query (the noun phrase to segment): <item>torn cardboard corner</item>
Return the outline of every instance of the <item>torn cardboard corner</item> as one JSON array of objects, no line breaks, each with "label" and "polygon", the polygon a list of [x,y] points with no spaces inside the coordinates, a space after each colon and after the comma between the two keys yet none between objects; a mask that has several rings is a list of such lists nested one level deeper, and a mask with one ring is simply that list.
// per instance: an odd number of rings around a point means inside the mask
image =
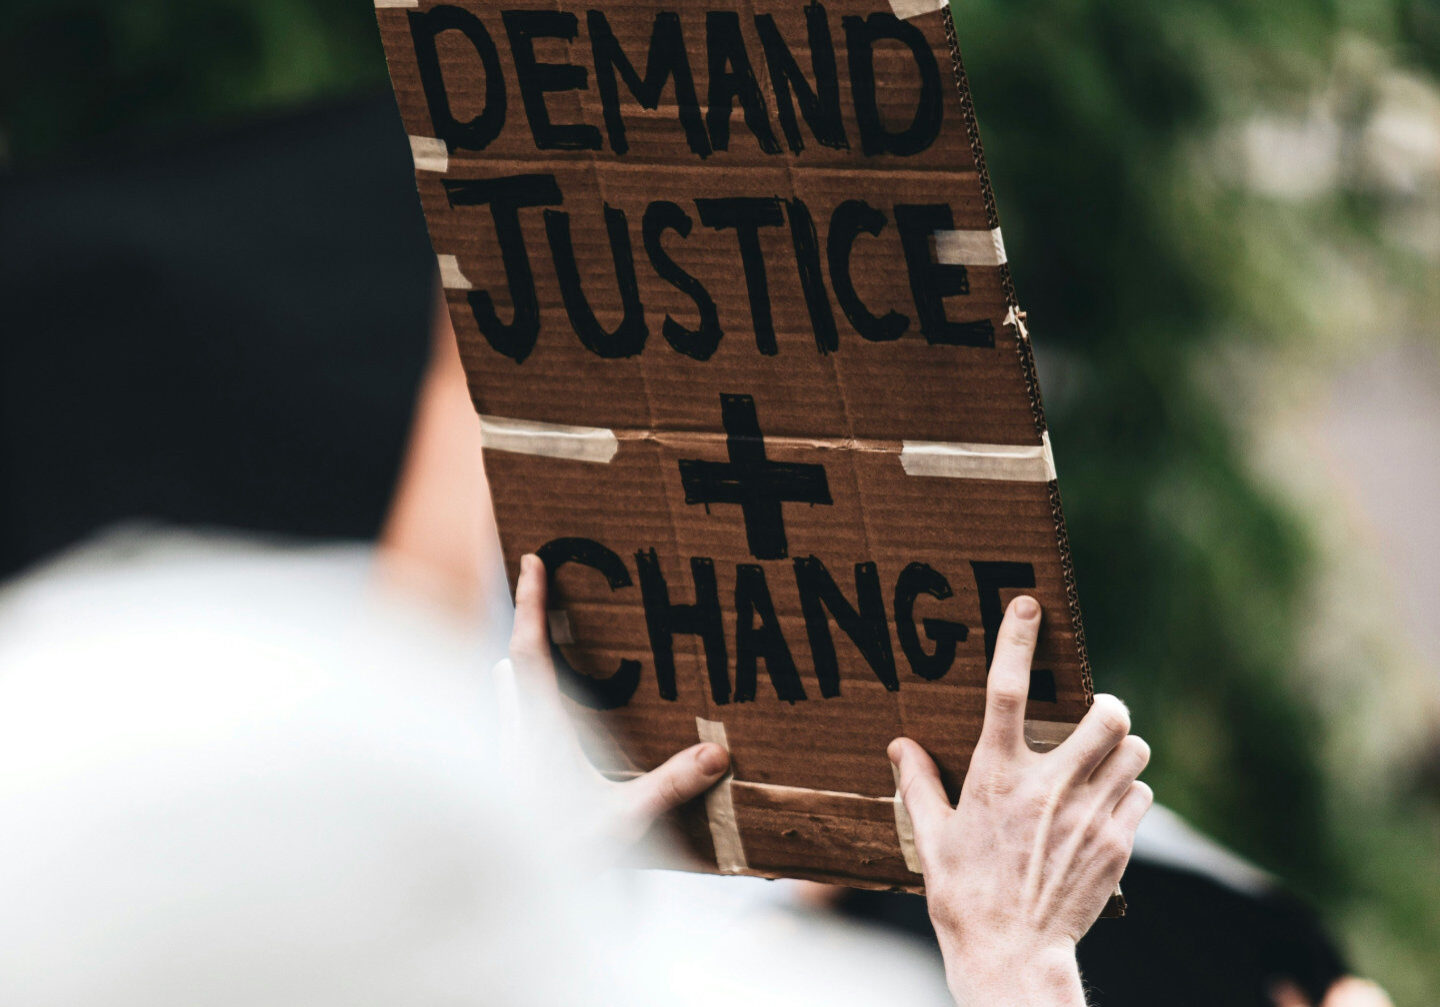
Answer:
[{"label": "torn cardboard corner", "polygon": [[934,756],[954,797],[980,729],[986,669],[1005,604],[1021,590],[1037,596],[1046,612],[1029,698],[1037,744],[1051,743],[1082,715],[1092,695],[1048,434],[948,11],[940,0],[841,0],[809,4],[720,0],[678,11],[649,1],[590,6],[560,0],[543,11],[415,0],[377,9],[440,274],[481,421],[496,516],[512,577],[524,552],[538,552],[553,575],[551,629],[571,665],[563,681],[575,715],[614,740],[625,764],[599,767],[613,773],[653,767],[702,736],[730,748],[733,775],[676,823],[712,870],[919,890],[918,861],[884,750],[895,735],[910,735]]}]

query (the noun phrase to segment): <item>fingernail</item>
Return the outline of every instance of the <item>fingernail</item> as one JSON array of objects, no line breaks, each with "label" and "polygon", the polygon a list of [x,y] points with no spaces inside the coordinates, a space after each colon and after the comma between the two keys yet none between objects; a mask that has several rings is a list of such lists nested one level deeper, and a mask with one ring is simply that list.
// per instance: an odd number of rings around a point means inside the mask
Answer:
[{"label": "fingernail", "polygon": [[699,748],[696,754],[696,760],[702,772],[709,776],[718,775],[725,771],[729,764],[729,753],[723,748],[717,744],[707,743]]},{"label": "fingernail", "polygon": [[887,748],[887,755],[891,762],[898,766],[900,762],[901,742],[898,738],[891,741]]},{"label": "fingernail", "polygon": [[1013,610],[1019,618],[1029,620],[1038,616],[1040,611],[1039,605],[1034,598],[1022,595],[1015,600]]}]

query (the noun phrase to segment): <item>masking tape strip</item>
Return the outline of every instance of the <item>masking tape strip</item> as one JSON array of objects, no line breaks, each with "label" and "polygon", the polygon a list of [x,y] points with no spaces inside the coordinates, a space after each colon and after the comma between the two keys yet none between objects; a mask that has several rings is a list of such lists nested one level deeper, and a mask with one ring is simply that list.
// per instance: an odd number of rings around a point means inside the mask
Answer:
[{"label": "masking tape strip", "polygon": [[1029,333],[1026,324],[1026,312],[1020,310],[1012,303],[1002,324],[1015,327],[1021,340],[1029,342]]},{"label": "masking tape strip", "polygon": [[983,266],[998,266],[1007,262],[1001,230],[997,228],[990,230],[944,230],[935,232],[937,262],[948,265]]},{"label": "masking tape strip", "polygon": [[374,5],[377,9],[394,8],[418,8],[420,5],[419,0],[374,0]]},{"label": "masking tape strip", "polygon": [[1026,743],[1032,750],[1043,752],[1054,749],[1073,733],[1078,725],[1072,723],[1031,720],[1026,720],[1024,726],[1024,735]]},{"label": "masking tape strip", "polygon": [[[1053,749],[1073,733],[1078,725],[1072,723],[1027,719],[1024,723],[1024,738],[1031,748],[1042,751]],[[870,802],[877,801],[889,801],[893,798],[848,792],[803,788],[753,781],[736,781],[736,786],[778,794],[791,795],[813,794],[829,798],[839,798]],[[640,770],[628,769],[601,770],[603,775],[616,780],[632,779],[642,774]],[[717,739],[702,736],[702,740],[709,741]]]},{"label": "masking tape strip", "polygon": [[481,415],[482,447],[491,450],[597,463],[609,463],[618,451],[618,439],[610,429],[556,424]]},{"label": "masking tape strip", "polygon": [[1042,434],[1042,444],[1033,446],[911,441],[903,441],[900,460],[906,474],[913,476],[1049,483],[1057,478],[1048,433]]},{"label": "masking tape strip", "polygon": [[[733,774],[728,772],[705,796],[705,805],[718,866],[723,873],[741,873],[749,869],[739,831],[732,792]],[[892,799],[898,843],[907,869],[918,874],[921,869],[914,838],[913,823],[904,805],[900,789],[899,768],[891,764],[896,790]],[[1027,720],[1024,724],[1024,738],[1033,751],[1047,751],[1056,747],[1075,730],[1075,723]],[[867,801],[878,801],[886,799],[844,792],[814,790],[773,784],[746,783],[745,786],[794,795],[813,794]],[[696,717],[697,730],[701,741],[716,743],[729,750],[724,724]],[[632,770],[616,770],[603,773],[608,778],[616,780],[632,779],[641,774]]]},{"label": "masking tape strip", "polygon": [[410,135],[409,139],[413,160],[417,170],[445,173],[448,169],[448,151],[444,142],[440,139]]},{"label": "masking tape strip", "polygon": [[562,609],[547,610],[547,615],[551,641],[557,645],[572,645],[575,641],[572,627],[566,611]]},{"label": "masking tape strip", "polygon": [[892,763],[892,773],[894,777],[896,789],[893,801],[897,834],[904,861],[907,869],[915,873],[921,873],[921,866],[915,845],[912,821],[903,801],[900,786],[900,768]]},{"label": "masking tape strip", "polygon": [[950,0],[889,0],[893,13],[902,20],[907,20],[928,13],[948,8]]},{"label": "masking tape strip", "polygon": [[[737,873],[749,868],[741,839],[734,807],[732,792],[733,773],[727,772],[717,784],[706,793],[705,804],[718,867],[722,873]],[[724,724],[697,717],[696,724],[700,740],[717,744],[730,751]]]},{"label": "masking tape strip", "polygon": [[465,290],[473,290],[473,285],[464,274],[455,255],[447,254],[437,254],[437,260],[442,287],[446,289]]}]

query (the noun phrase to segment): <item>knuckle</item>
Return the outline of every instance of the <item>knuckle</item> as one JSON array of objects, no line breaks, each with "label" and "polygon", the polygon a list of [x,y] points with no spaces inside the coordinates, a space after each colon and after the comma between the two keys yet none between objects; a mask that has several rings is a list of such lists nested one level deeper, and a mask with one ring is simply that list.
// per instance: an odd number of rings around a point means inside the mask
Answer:
[{"label": "knuckle", "polygon": [[1124,869],[1130,860],[1130,838],[1122,829],[1105,827],[1091,846],[1094,851],[1094,858],[1110,872],[1117,872]]},{"label": "knuckle", "polygon": [[1040,786],[1032,789],[1026,795],[1026,802],[1031,813],[1038,817],[1048,818],[1052,817],[1058,812],[1063,801],[1063,793],[1060,789],[1049,786]]},{"label": "knuckle", "polygon": [[1013,792],[1015,788],[1015,782],[1003,768],[997,767],[986,767],[974,773],[975,785],[980,795],[988,798],[1003,797]]},{"label": "knuckle", "polygon": [[1111,867],[1122,867],[1129,861],[1133,845],[1133,835],[1127,830],[1120,828],[1112,827],[1105,830],[1099,845],[1100,858]]},{"label": "knuckle", "polygon": [[667,806],[672,808],[677,806],[682,803],[686,798],[686,792],[682,790],[676,781],[672,779],[668,781],[663,789],[664,798]]},{"label": "knuckle", "polygon": [[683,802],[684,794],[674,774],[668,774],[657,781],[656,794],[661,808],[666,809],[672,808]]},{"label": "knuckle", "polygon": [[992,686],[990,697],[990,707],[996,715],[1009,718],[1019,714],[1023,709],[1027,698],[1025,693],[1006,684]]},{"label": "knuckle", "polygon": [[1005,649],[1027,651],[1031,650],[1036,644],[1038,637],[1038,624],[1023,623],[1013,624],[1003,624],[997,635],[997,651]]}]

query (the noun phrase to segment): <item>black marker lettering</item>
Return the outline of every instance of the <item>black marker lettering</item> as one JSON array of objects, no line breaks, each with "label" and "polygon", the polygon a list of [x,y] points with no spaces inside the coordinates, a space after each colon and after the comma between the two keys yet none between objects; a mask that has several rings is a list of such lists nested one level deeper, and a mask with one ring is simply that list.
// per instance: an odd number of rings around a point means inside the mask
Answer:
[{"label": "black marker lettering", "polygon": [[[565,694],[585,706],[596,709],[614,709],[626,705],[637,690],[641,668],[640,663],[632,659],[623,659],[613,674],[604,679],[582,676],[565,661],[558,661],[560,687]],[[556,571],[567,563],[575,563],[598,571],[604,576],[612,591],[632,585],[631,575],[618,555],[600,543],[585,538],[558,538],[543,545],[536,552],[544,564],[551,582],[551,597],[554,598],[553,581]]]},{"label": "black marker lettering", "polygon": [[966,266],[958,264],[943,264],[936,261],[933,238],[937,231],[954,229],[952,212],[947,204],[897,204],[894,209],[922,334],[929,344],[940,345],[994,347],[993,328],[989,321],[958,323],[947,319],[944,301],[946,297],[969,294],[970,288]]},{"label": "black marker lettering", "polygon": [[678,463],[687,505],[733,504],[741,506],[750,554],[761,559],[779,559],[789,555],[783,520],[783,504],[789,502],[828,505],[832,503],[826,472],[823,465],[775,462],[767,457],[752,396],[721,394],[721,410],[729,461],[719,462],[700,459],[681,459]]},{"label": "black marker lettering", "polygon": [[810,51],[815,85],[813,89],[806,80],[797,61],[781,36],[772,14],[757,15],[755,21],[765,54],[783,132],[791,151],[799,154],[804,145],[798,126],[794,105],[798,101],[802,117],[820,144],[835,149],[849,149],[840,107],[838,75],[834,45],[824,7],[817,2],[805,6]]},{"label": "black marker lettering", "polygon": [[773,324],[767,273],[758,231],[762,227],[777,227],[785,224],[779,197],[731,197],[718,199],[695,199],[701,223],[716,230],[735,229],[747,287],[757,347],[763,355],[775,355],[778,351]]},{"label": "black marker lettering", "polygon": [[544,220],[565,308],[573,329],[585,347],[602,358],[615,359],[635,356],[642,351],[648,336],[639,290],[627,220],[624,212],[605,204],[603,211],[624,314],[614,330],[607,332],[599,322],[584,291],[572,239],[569,214],[562,211],[545,210]]},{"label": "black marker lettering", "polygon": [[926,637],[936,644],[934,653],[926,653],[921,643],[914,618],[914,603],[922,592],[942,601],[953,596],[952,587],[942,574],[924,563],[914,562],[906,566],[897,580],[894,599],[894,610],[897,636],[902,650],[915,674],[927,680],[936,680],[944,676],[953,664],[958,643],[966,641],[969,629],[965,624],[946,620],[926,618],[922,622]]},{"label": "black marker lettering", "polygon": [[737,621],[736,646],[735,702],[746,702],[755,700],[757,681],[757,661],[763,660],[778,698],[790,703],[807,699],[792,656],[778,620],[763,568],[755,564],[739,564],[736,571],[735,608]]},{"label": "black marker lettering", "polygon": [[899,339],[909,326],[909,319],[893,310],[878,318],[872,314],[856,293],[850,269],[850,260],[854,242],[861,231],[877,237],[887,223],[884,213],[861,200],[847,200],[838,205],[832,216],[827,241],[827,255],[831,279],[836,299],[850,323],[861,337],[871,342],[885,342]]},{"label": "black marker lettering", "polygon": [[573,13],[555,10],[503,11],[502,17],[510,40],[517,80],[536,147],[541,150],[596,150],[603,146],[598,128],[587,124],[553,124],[545,100],[545,93],[586,89],[587,72],[584,67],[568,63],[550,63],[537,61],[534,46],[535,38],[550,38],[571,41],[576,37],[578,20]]},{"label": "black marker lettering", "polygon": [[563,204],[563,196],[553,175],[535,174],[479,180],[443,179],[442,183],[451,206],[490,206],[514,312],[513,320],[507,325],[499,320],[490,293],[479,290],[469,291],[467,299],[480,331],[494,349],[519,363],[533,351],[539,332],[539,310],[537,293],[518,213],[521,208]]},{"label": "black marker lettering", "polygon": [[786,202],[798,271],[817,346],[822,356],[838,349],[838,335],[834,318],[822,276],[817,235],[812,216],[804,202],[798,198]]},{"label": "black marker lettering", "polygon": [[794,559],[797,586],[821,694],[827,698],[840,695],[838,660],[830,630],[827,611],[839,627],[856,645],[881,683],[890,691],[897,691],[899,687],[886,614],[876,563],[862,563],[855,566],[858,609],[850,604],[820,559],[812,556]]},{"label": "black marker lettering", "polygon": [[663,248],[662,237],[667,230],[673,230],[688,238],[693,225],[691,219],[677,203],[656,200],[647,207],[643,220],[643,241],[653,267],[657,274],[693,300],[699,312],[699,329],[687,329],[667,313],[662,325],[662,335],[675,350],[695,360],[707,360],[713,355],[723,335],[715,302],[701,282],[680,267]]},{"label": "black marker lettering", "polygon": [[650,640],[661,698],[672,701],[677,698],[675,674],[674,635],[698,635],[703,642],[713,702],[721,706],[731,701],[727,663],[728,658],[713,559],[692,557],[690,563],[697,601],[693,605],[671,604],[668,588],[655,549],[635,553]]},{"label": "black marker lettering", "polygon": [[[409,22],[418,70],[435,134],[450,149],[482,150],[500,134],[506,115],[506,90],[499,54],[492,38],[480,19],[465,9],[450,5],[440,5],[426,11],[410,12]],[[467,122],[458,121],[451,110],[438,55],[437,36],[448,30],[459,31],[470,41],[485,68],[485,108]]]},{"label": "black marker lettering", "polygon": [[767,107],[759,86],[741,33],[738,13],[731,11],[709,11],[706,16],[709,81],[707,120],[712,148],[717,151],[728,150],[734,101],[738,99],[742,107],[745,122],[764,153],[777,154],[781,149],[770,126]]},{"label": "black marker lettering", "polygon": [[[849,16],[843,17],[854,106],[863,151],[868,157],[883,154],[911,156],[927,150],[939,136],[943,115],[943,96],[940,72],[933,53],[920,29],[887,12],[870,14],[867,18]],[[890,132],[883,121],[877,101],[877,85],[874,61],[874,44],[884,40],[898,40],[910,49],[919,72],[920,92],[912,122],[900,133]]]},{"label": "black marker lettering", "polygon": [[616,71],[643,109],[658,109],[662,91],[667,80],[673,78],[679,120],[691,150],[702,158],[710,154],[711,148],[701,115],[693,75],[684,42],[678,13],[667,11],[656,14],[650,40],[645,75],[642,80],[621,48],[602,10],[589,10],[587,20],[595,66],[596,80],[612,149],[618,154],[626,154],[629,147],[619,103]]},{"label": "black marker lettering", "polygon": [[[1034,588],[1036,583],[1033,565],[1028,563],[998,561],[994,562],[972,562],[971,566],[977,587],[984,637],[986,669],[992,663],[999,626],[1003,620],[1005,608],[1000,595],[1001,590],[1009,588]],[[1053,673],[1049,670],[1032,668],[1029,699],[1052,702],[1056,701],[1056,687]]]}]

